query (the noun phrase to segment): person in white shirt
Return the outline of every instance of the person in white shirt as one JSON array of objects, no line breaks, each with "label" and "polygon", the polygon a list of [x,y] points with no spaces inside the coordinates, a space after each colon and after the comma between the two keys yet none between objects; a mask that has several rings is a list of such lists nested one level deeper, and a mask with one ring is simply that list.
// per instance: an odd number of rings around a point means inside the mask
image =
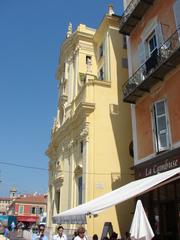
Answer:
[{"label": "person in white shirt", "polygon": [[87,240],[87,237],[85,235],[85,228],[82,226],[81,226],[77,229],[77,233],[78,235],[73,239],[76,240]]},{"label": "person in white shirt", "polygon": [[53,240],[67,240],[67,236],[63,233],[64,229],[62,225],[59,225],[57,228],[57,234],[53,236]]}]

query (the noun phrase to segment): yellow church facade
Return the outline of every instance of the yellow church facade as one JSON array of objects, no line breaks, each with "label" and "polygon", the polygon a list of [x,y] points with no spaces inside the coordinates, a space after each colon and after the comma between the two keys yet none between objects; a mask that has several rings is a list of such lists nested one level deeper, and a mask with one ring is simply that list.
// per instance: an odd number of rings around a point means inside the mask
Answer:
[{"label": "yellow church facade", "polygon": [[[130,168],[132,165],[132,160],[129,154],[129,145],[132,139],[131,132],[130,105],[123,103],[121,89],[123,83],[128,77],[127,65],[126,44],[125,39],[119,33],[119,17],[113,14],[113,10],[110,8],[109,13],[105,15],[97,30],[88,27],[81,23],[73,33],[71,23],[69,26],[66,38],[61,47],[60,58],[57,74],[57,78],[59,82],[59,90],[57,116],[54,122],[51,137],[51,141],[46,152],[49,158],[49,181],[48,204],[48,215],[47,226],[51,228],[53,226],[52,217],[63,211],[70,209],[113,190],[131,181],[132,177]],[[130,223],[132,219],[131,213],[132,201],[127,202],[113,207],[101,213],[96,217],[87,218],[87,223],[85,227],[87,230],[87,234],[91,236],[95,233],[100,236],[105,222],[111,222],[114,230],[120,235],[129,230]],[[65,228],[74,228],[78,225],[66,225]]]}]

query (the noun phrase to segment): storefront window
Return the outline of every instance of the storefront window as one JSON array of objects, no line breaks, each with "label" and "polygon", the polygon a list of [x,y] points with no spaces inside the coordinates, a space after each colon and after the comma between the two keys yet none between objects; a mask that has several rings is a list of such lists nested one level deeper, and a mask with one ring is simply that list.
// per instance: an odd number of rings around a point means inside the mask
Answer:
[{"label": "storefront window", "polygon": [[160,201],[165,201],[166,199],[166,191],[165,187],[161,187],[159,190],[159,195]]},{"label": "storefront window", "polygon": [[175,188],[174,190],[174,184],[168,184],[167,187],[167,197],[168,201],[171,201],[175,199],[175,190],[174,192]]},{"label": "storefront window", "polygon": [[153,201],[158,201],[158,192],[156,188],[152,193],[153,195]]},{"label": "storefront window", "polygon": [[180,181],[178,181],[176,185],[176,189],[177,199],[180,200]]},{"label": "storefront window", "polygon": [[160,223],[159,214],[159,210],[157,206],[155,209],[154,207],[154,233],[157,235],[161,234],[160,233]]},{"label": "storefront window", "polygon": [[180,238],[180,201],[178,204],[178,232]]}]

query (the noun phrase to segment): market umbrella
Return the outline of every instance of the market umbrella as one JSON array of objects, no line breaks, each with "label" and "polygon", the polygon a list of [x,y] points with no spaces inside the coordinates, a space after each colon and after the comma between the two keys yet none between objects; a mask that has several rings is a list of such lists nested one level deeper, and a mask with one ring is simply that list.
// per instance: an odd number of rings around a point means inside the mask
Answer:
[{"label": "market umbrella", "polygon": [[131,226],[130,231],[131,236],[130,234],[132,240],[151,240],[154,236],[154,234],[147,217],[142,204],[140,200],[138,200],[136,206],[135,212]]}]

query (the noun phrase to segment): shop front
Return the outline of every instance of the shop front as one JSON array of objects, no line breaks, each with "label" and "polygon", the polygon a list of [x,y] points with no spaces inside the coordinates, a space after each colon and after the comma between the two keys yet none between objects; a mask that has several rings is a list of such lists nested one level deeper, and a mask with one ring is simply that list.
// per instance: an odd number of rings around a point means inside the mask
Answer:
[{"label": "shop front", "polygon": [[17,216],[17,222],[23,224],[21,225],[25,227],[22,228],[26,229],[31,228],[32,225],[38,223],[36,222],[40,219],[39,218],[38,216],[27,216],[21,215],[23,216]]},{"label": "shop front", "polygon": [[[151,191],[142,195],[139,197],[142,201],[152,227],[155,234],[155,239],[164,240],[180,240],[180,179],[175,179],[172,181],[168,181],[165,185],[155,188]],[[164,172],[180,166],[180,151],[176,149],[176,150],[160,155],[153,159],[148,161],[148,163],[144,163],[135,167],[135,174],[137,179],[139,179],[156,174],[159,172]]]}]

